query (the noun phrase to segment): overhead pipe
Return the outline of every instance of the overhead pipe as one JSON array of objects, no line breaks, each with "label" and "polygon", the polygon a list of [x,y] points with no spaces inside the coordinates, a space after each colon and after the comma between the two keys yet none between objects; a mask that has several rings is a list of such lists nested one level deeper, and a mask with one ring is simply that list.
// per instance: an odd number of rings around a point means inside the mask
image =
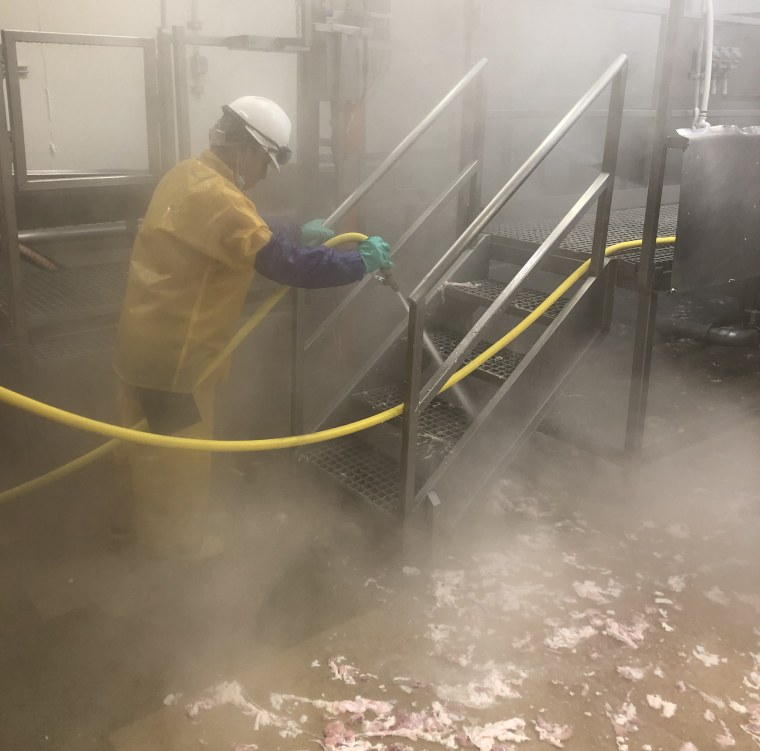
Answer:
[{"label": "overhead pipe", "polygon": [[703,323],[688,319],[679,318],[667,322],[659,327],[664,332],[683,338],[691,339],[706,344],[714,344],[723,346],[740,347],[757,346],[760,341],[760,332],[757,328],[745,326],[716,325],[709,323]]}]

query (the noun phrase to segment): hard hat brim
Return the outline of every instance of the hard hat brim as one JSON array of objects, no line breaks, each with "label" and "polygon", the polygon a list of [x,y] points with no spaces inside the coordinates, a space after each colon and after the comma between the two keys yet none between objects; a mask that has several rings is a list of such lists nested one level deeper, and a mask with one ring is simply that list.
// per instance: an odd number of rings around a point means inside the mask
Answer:
[{"label": "hard hat brim", "polygon": [[244,126],[249,135],[264,149],[271,162],[279,173],[281,171],[281,167],[276,158],[276,156],[263,140],[256,130],[249,125],[245,124]]}]

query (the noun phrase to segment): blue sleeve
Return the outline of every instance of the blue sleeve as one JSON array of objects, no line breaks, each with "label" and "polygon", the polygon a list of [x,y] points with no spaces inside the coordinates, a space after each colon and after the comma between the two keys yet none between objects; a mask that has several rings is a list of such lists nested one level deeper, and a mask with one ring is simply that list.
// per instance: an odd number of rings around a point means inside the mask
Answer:
[{"label": "blue sleeve", "polygon": [[356,250],[348,251],[341,251],[323,246],[303,247],[292,239],[284,232],[274,229],[270,242],[255,255],[255,268],[257,272],[278,283],[301,288],[324,288],[344,285],[358,281],[365,275],[364,265],[360,255]]},{"label": "blue sleeve", "polygon": [[269,227],[273,234],[279,234],[283,236],[294,243],[299,243],[301,236],[301,226],[293,222],[284,222],[274,221],[264,217],[262,217]]}]

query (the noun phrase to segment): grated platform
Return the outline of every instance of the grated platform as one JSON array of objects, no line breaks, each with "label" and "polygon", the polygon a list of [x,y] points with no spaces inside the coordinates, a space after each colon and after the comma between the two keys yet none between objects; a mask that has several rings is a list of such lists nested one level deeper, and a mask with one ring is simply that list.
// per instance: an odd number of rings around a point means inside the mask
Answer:
[{"label": "grated platform", "polygon": [[[490,279],[459,283],[446,283],[444,290],[447,295],[452,295],[460,299],[474,298],[488,304],[494,301],[503,291],[507,287],[506,283]],[[525,289],[519,291],[508,304],[507,310],[512,310],[523,315],[531,313],[546,299],[547,295],[534,290]],[[568,298],[561,298],[552,305],[544,315],[549,318],[556,318],[568,302]]]},{"label": "grated platform", "polygon": [[[467,417],[463,410],[437,397],[420,415],[418,441],[418,447],[439,446],[449,451],[465,433],[469,425]],[[385,386],[354,394],[354,398],[370,407],[375,412],[383,411],[403,402],[403,385]],[[400,425],[402,418],[396,417],[389,424]]]},{"label": "grated platform", "polygon": [[71,334],[45,339],[30,346],[29,350],[33,361],[38,364],[85,357],[93,355],[106,355],[114,348],[116,340],[116,331],[112,329],[99,329],[97,330],[75,332]]},{"label": "grated platform", "polygon": [[[644,208],[617,209],[611,212],[608,234],[608,244],[636,240],[642,238],[645,212]],[[556,227],[556,221],[547,221],[521,227],[502,223],[496,223],[489,226],[487,231],[494,236],[515,240],[538,247]],[[563,242],[560,247],[578,254],[587,255],[591,253],[595,218],[592,214],[583,219]],[[662,205],[660,216],[658,236],[676,235],[678,204]],[[673,259],[673,246],[662,246],[655,251],[655,266],[659,268],[671,267]],[[638,263],[640,256],[640,249],[635,249],[615,254],[617,258],[629,263]]]},{"label": "grated platform", "polygon": [[[90,266],[63,268],[57,271],[24,271],[23,278],[25,312],[33,325],[36,319],[78,317],[105,312],[117,312],[121,305],[126,286],[128,263],[110,263]],[[0,312],[7,313],[8,299],[5,289],[0,284]]]},{"label": "grated platform", "polygon": [[[508,349],[504,349],[500,353],[495,355],[476,371],[500,382],[505,381],[515,369],[523,358],[522,354],[514,352]],[[430,338],[443,357],[448,357],[462,339],[452,332],[438,331],[429,333]],[[480,342],[465,360],[465,365],[483,352],[491,345],[487,342]]]},{"label": "grated platform", "polygon": [[370,446],[357,437],[350,436],[306,447],[301,453],[302,457],[334,479],[338,481],[379,511],[397,518],[401,516],[400,501],[400,470],[398,464],[380,451]]}]

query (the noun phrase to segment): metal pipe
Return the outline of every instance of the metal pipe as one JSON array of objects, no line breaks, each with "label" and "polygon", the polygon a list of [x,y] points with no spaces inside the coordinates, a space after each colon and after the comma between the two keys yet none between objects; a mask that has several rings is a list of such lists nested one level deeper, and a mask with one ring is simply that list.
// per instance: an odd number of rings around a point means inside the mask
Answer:
[{"label": "metal pipe", "polygon": [[100,35],[55,32],[3,30],[9,41],[17,43],[38,43],[104,46],[137,47],[143,46],[148,39],[144,37]]},{"label": "metal pipe", "polygon": [[[471,178],[478,166],[478,162],[472,162],[456,179],[452,184],[435,199],[415,221],[391,249],[390,253],[392,257],[401,250],[436,211]],[[334,322],[337,317],[345,310],[362,291],[365,286],[371,282],[372,277],[368,274],[364,279],[354,286],[351,291],[320,325],[306,342],[306,350],[310,349]]]},{"label": "metal pipe", "polygon": [[410,301],[408,332],[408,343],[405,370],[404,403],[405,406],[402,419],[401,483],[400,492],[404,520],[413,509],[416,487],[416,463],[417,441],[419,426],[419,396],[421,384],[422,358],[422,348],[424,333],[424,312],[414,301]]},{"label": "metal pipe", "polygon": [[671,105],[671,93],[680,24],[685,11],[685,0],[671,0],[663,45],[665,49],[659,83],[657,110],[652,141],[652,154],[642,239],[641,255],[637,279],[638,293],[638,304],[631,379],[625,438],[625,453],[630,458],[636,460],[641,456],[645,428],[657,302],[657,294],[654,290],[654,261],[667,159],[667,142]]},{"label": "metal pipe", "polygon": [[652,156],[648,184],[648,190],[642,239],[641,257],[638,274],[638,285],[643,290],[648,290],[652,287],[654,272],[654,257],[661,205],[667,156],[667,143],[671,106],[671,92],[677,48],[680,21],[684,12],[685,0],[671,0],[670,10],[664,43],[665,47],[665,55],[662,67],[652,146]]},{"label": "metal pipe", "polygon": [[28,244],[51,242],[62,240],[74,240],[120,236],[128,233],[128,225],[126,221],[106,223],[24,230],[18,232],[19,241]]},{"label": "metal pipe", "polygon": [[613,80],[610,96],[606,134],[602,165],[602,171],[608,173],[610,177],[607,188],[598,201],[589,270],[589,276],[599,276],[603,271],[605,264],[605,249],[607,245],[609,222],[612,205],[614,186],[619,150],[627,76],[627,64],[621,70],[618,76]]},{"label": "metal pipe", "polygon": [[760,333],[757,328],[743,327],[716,326],[711,328],[708,333],[707,339],[708,343],[718,344],[725,346],[735,346],[739,347],[748,346],[756,346],[760,338]]},{"label": "metal pipe", "polygon": [[578,101],[513,176],[494,197],[446,253],[412,293],[411,298],[418,301],[425,297],[436,285],[451,265],[493,218],[543,161],[627,63],[628,57],[621,54],[607,70]]},{"label": "metal pipe", "polygon": [[144,45],[143,50],[145,97],[145,109],[149,172],[158,179],[162,173],[161,164],[162,121],[161,108],[161,100],[158,81],[159,73],[156,44],[152,39],[149,44]]},{"label": "metal pipe", "polygon": [[325,226],[332,227],[352,208],[360,201],[363,197],[416,142],[431,126],[443,112],[484,68],[487,64],[487,59],[483,58],[465,75],[427,115],[402,141],[365,180],[360,186],[356,188],[324,222]]},{"label": "metal pipe", "polygon": [[178,153],[180,161],[189,158],[192,152],[190,126],[187,57],[186,32],[183,26],[173,26],[173,41],[175,90],[177,118]]},{"label": "metal pipe", "polygon": [[160,126],[161,142],[161,169],[162,173],[167,171],[176,164],[177,158],[176,129],[176,112],[175,107],[172,38],[171,34],[162,30],[158,32],[157,43],[157,50],[159,59],[158,82],[160,94],[161,120]]},{"label": "metal pipe", "polygon": [[22,260],[41,270],[48,271],[56,271],[60,270],[60,266],[54,261],[38,251],[31,248],[24,244],[20,244],[19,247]]},{"label": "metal pipe", "polygon": [[687,319],[673,319],[658,325],[658,329],[668,334],[701,342],[705,344],[712,344],[737,347],[756,346],[760,340],[760,332],[757,328],[741,326],[718,326],[708,323],[703,323]]},{"label": "metal pipe", "polygon": [[22,113],[22,102],[19,69],[17,54],[17,37],[11,32],[4,30],[0,33],[2,45],[8,107],[7,115],[10,128],[13,165],[13,176],[16,188],[21,189],[28,179],[28,174],[24,128]]},{"label": "metal pipe", "polygon": [[[19,381],[23,384],[25,379],[28,355],[28,324],[20,260],[14,177],[13,172],[12,136],[8,126],[5,96],[0,96],[0,243],[2,247],[0,254],[0,268],[4,277],[7,294],[6,313],[12,333]],[[5,61],[9,48],[4,46],[2,51]]]},{"label": "metal pipe", "polygon": [[608,186],[611,178],[609,174],[602,174],[592,184],[546,239],[533,254],[478,320],[465,337],[454,349],[445,362],[445,367],[438,371],[425,386],[424,393],[418,408],[423,409],[430,404],[442,387],[479,341],[485,329],[495,316],[502,310],[541,261],[568,236],[578,222]]}]

